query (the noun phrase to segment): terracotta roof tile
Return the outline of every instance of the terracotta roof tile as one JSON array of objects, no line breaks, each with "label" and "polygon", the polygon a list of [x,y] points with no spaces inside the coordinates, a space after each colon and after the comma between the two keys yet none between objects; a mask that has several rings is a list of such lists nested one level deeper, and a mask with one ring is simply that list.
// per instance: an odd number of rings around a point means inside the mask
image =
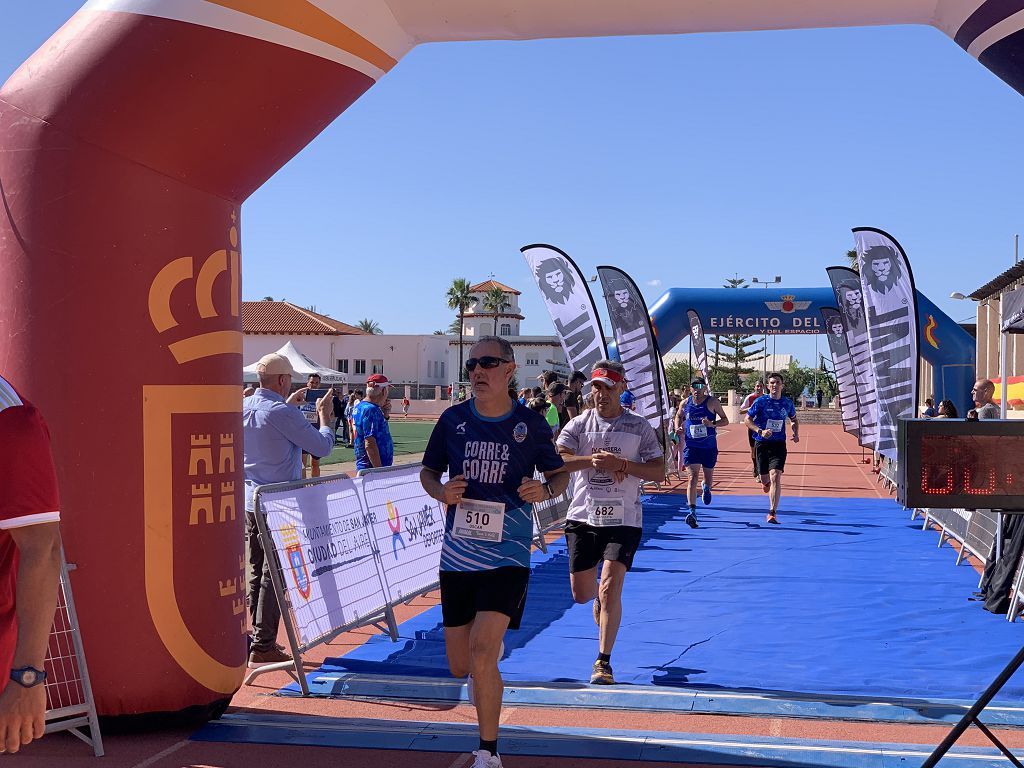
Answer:
[{"label": "terracotta roof tile", "polygon": [[492,279],[488,280],[469,287],[471,292],[485,292],[493,288],[498,288],[505,292],[517,295],[521,295],[521,292],[505,285]]},{"label": "terracotta roof tile", "polygon": [[303,334],[330,335],[367,335],[362,330],[324,315],[305,309],[284,301],[262,301],[246,302],[242,301],[242,319],[243,333],[248,334],[292,335]]}]

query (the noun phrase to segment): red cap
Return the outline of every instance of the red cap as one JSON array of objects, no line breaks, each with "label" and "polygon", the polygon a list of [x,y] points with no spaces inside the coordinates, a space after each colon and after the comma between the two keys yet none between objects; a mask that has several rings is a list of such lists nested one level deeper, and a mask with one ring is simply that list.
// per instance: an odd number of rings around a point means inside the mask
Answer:
[{"label": "red cap", "polygon": [[389,380],[384,374],[372,374],[367,378],[366,383],[368,386],[381,387],[391,384]]},{"label": "red cap", "polygon": [[593,371],[590,381],[591,383],[598,382],[610,387],[623,381],[623,375],[616,371],[604,368],[598,368]]}]

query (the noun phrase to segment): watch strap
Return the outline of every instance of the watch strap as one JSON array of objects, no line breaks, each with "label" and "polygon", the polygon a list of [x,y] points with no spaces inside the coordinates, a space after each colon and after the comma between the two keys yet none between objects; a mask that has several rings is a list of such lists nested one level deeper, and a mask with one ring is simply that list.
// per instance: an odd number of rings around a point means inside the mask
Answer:
[{"label": "watch strap", "polygon": [[[9,676],[12,681],[23,687],[28,688],[34,687],[45,682],[47,675],[45,670],[40,670],[30,665],[19,668],[12,668]],[[24,680],[26,673],[32,673],[34,680],[30,683],[26,683]]]}]

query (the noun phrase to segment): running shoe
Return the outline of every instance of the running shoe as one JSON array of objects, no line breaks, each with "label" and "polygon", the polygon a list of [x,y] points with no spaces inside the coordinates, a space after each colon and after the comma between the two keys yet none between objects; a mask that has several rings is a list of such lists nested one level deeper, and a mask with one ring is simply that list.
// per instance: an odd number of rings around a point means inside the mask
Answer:
[{"label": "running shoe", "polygon": [[705,505],[710,505],[712,498],[711,490],[707,483],[702,483],[702,500]]},{"label": "running shoe", "polygon": [[502,768],[502,764],[499,755],[492,755],[486,750],[477,750],[472,753],[475,758],[471,768]]},{"label": "running shoe", "polygon": [[593,665],[590,683],[596,685],[611,685],[615,684],[612,668],[609,662],[598,660]]},{"label": "running shoe", "polygon": [[601,605],[599,596],[596,596],[593,602],[593,616],[595,624],[600,628],[600,623]]},{"label": "running shoe", "polygon": [[778,525],[779,523],[774,513],[770,513],[767,518],[767,523]]},{"label": "running shoe", "polygon": [[695,529],[699,527],[698,521],[694,511],[690,511],[685,520],[686,524],[691,528]]},{"label": "running shoe", "polygon": [[753,468],[753,476],[755,479],[759,479],[760,475],[760,474],[756,466],[754,467]]}]

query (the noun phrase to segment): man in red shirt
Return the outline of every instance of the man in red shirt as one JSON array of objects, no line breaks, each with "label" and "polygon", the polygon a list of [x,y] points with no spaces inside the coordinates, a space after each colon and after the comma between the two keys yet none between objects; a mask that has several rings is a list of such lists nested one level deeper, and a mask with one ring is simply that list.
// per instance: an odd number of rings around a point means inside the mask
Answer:
[{"label": "man in red shirt", "polygon": [[60,574],[59,498],[47,427],[39,411],[27,401],[4,379],[0,376],[0,752],[15,753],[22,746],[43,736],[46,704],[44,660],[56,608]]}]

